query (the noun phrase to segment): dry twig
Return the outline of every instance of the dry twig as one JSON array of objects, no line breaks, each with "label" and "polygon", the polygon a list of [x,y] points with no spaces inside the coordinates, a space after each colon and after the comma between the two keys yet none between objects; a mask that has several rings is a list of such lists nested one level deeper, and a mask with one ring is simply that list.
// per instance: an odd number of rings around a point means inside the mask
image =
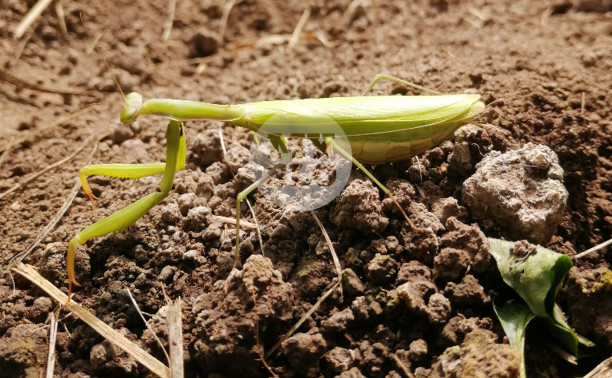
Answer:
[{"label": "dry twig", "polygon": [[245,199],[250,211],[254,221],[255,228],[257,232],[258,238],[260,245],[261,250],[261,254],[265,257],[264,245],[260,228],[257,218],[253,209],[248,199]]},{"label": "dry twig", "polygon": [[12,267],[12,271],[21,275],[39,287],[56,301],[60,303],[67,303],[62,307],[71,312],[82,320],[107,340],[129,354],[155,374],[164,378],[170,377],[170,369],[158,360],[149,354],[140,347],[115,330],[110,327],[73,300],[68,302],[68,296],[39,274],[34,267],[19,262],[16,266]]},{"label": "dry twig", "polygon": [[86,54],[90,54],[96,49],[97,45],[97,44],[100,40],[102,36],[102,34],[101,32],[97,32],[93,38],[90,37],[90,42],[89,46],[85,49]]},{"label": "dry twig", "polygon": [[133,297],[129,288],[125,288],[126,292],[127,292],[130,299],[137,312],[145,324],[146,328],[150,331],[160,346],[165,355],[168,362],[170,363],[170,358],[164,346],[161,341],[156,334],[151,328],[149,323],[147,322],[142,313],[137,303]]},{"label": "dry twig", "polygon": [[20,39],[24,34],[30,27],[38,18],[41,14],[48,6],[52,0],[39,0],[30,10],[24,17],[15,29],[14,34],[14,39]]},{"label": "dry twig", "polygon": [[[27,133],[21,133],[17,136],[15,136],[14,144],[18,144],[31,138],[39,135],[43,132],[66,124],[74,119],[90,112],[95,108],[110,101],[111,97],[107,97],[103,102],[93,103],[85,106],[54,121],[41,127]],[[9,146],[7,145],[0,145],[0,151],[6,151]],[[102,134],[105,136],[107,134]],[[97,139],[101,140],[102,138]]]},{"label": "dry twig", "polygon": [[166,42],[169,38],[172,29],[175,12],[176,4],[176,0],[169,0],[168,7],[167,17],[164,23],[164,26],[162,36],[162,40]]},{"label": "dry twig", "polygon": [[326,230],[323,225],[318,218],[315,212],[311,210],[310,212],[312,216],[315,220],[321,230],[330,250],[340,284],[340,288],[342,289],[342,269],[337,255],[335,249],[329,236]]},{"label": "dry twig", "polygon": [[98,136],[92,135],[78,148],[73,153],[66,157],[54,163],[39,171],[32,174],[27,178],[21,182],[16,184],[3,193],[0,194],[0,199],[1,199],[14,192],[45,173],[60,166],[73,158],[80,152]]},{"label": "dry twig", "polygon": [[59,321],[55,316],[54,312],[51,312],[51,317],[49,335],[49,344],[47,362],[45,378],[53,378],[54,373],[55,359],[55,349],[56,345],[57,329]]},{"label": "dry twig", "polygon": [[414,378],[414,376],[410,370],[401,360],[397,355],[396,353],[392,354],[392,357],[397,366],[401,369],[405,376],[409,378]]},{"label": "dry twig", "polygon": [[76,181],[67,199],[62,206],[51,220],[39,234],[35,240],[31,243],[25,251],[17,253],[11,257],[8,261],[9,264],[13,261],[20,262],[31,253],[53,228],[61,218],[70,206],[78,193],[80,188],[80,182]]},{"label": "dry twig", "polygon": [[257,304],[256,295],[253,291],[251,294],[254,303],[253,310],[255,318],[255,335],[257,350],[260,360],[266,369],[270,374],[270,376],[274,378],[278,378],[278,375],[274,372],[266,361],[266,358],[264,354],[264,348],[259,336],[260,332],[259,325],[260,324],[259,319],[259,314],[257,311]]},{"label": "dry twig", "polygon": [[266,351],[265,357],[269,358],[283,342],[291,336],[305,321],[318,309],[325,299],[329,297],[340,283],[341,282],[335,279],[331,286],[325,294],[321,296],[317,302],[312,306],[310,310],[303,315],[300,319],[288,332],[284,334],[274,346],[273,345],[267,353]]},{"label": "dry twig", "polygon": [[182,329],[182,315],[181,306],[182,302],[180,298],[169,304],[167,315],[168,339],[170,354],[170,376],[173,378],[183,378],[184,374],[183,344]]},{"label": "dry twig", "polygon": [[288,43],[286,51],[291,52],[299,40],[303,30],[310,16],[311,12],[311,8],[306,8],[303,13],[294,30]]},{"label": "dry twig", "polygon": [[612,245],[612,239],[606,241],[583,252],[575,256],[575,260],[586,256],[592,253],[603,249],[611,245]]},{"label": "dry twig", "polygon": [[550,17],[551,16],[553,11],[553,6],[546,8],[543,12],[540,19],[540,24],[543,28],[548,26],[548,22]]},{"label": "dry twig", "polygon": [[33,29],[31,29],[26,32],[25,36],[18,41],[17,47],[16,49],[14,58],[12,63],[15,64],[18,62],[26,46],[31,38],[33,34]]},{"label": "dry twig", "polygon": [[55,11],[58,18],[60,29],[62,33],[66,38],[68,34],[67,27],[67,25],[65,19],[65,15],[62,2],[61,0],[56,2],[55,7]]},{"label": "dry twig", "polygon": [[[260,229],[257,218],[248,198],[245,199],[255,223],[245,222],[250,225],[245,227],[246,228],[256,229],[261,248],[262,256],[265,256],[263,242]],[[224,141],[224,137],[222,128],[220,126],[219,131],[219,136],[224,158],[225,159],[227,152],[226,147]],[[223,218],[222,221],[226,223],[231,218],[221,217],[217,218]],[[241,226],[244,226],[245,221],[241,221]],[[233,219],[234,226],[236,223],[235,219]],[[257,138],[256,133],[253,137]],[[233,172],[230,173],[234,176]]]},{"label": "dry twig", "polygon": [[598,365],[590,372],[583,378],[611,377],[612,375],[612,357],[609,357]]},{"label": "dry twig", "polygon": [[16,76],[3,69],[0,68],[0,79],[8,82],[20,88],[24,88],[41,92],[64,95],[71,95],[94,96],[97,92],[85,91],[79,91],[67,89],[59,89],[51,88],[27,81]]},{"label": "dry twig", "polygon": [[[68,197],[55,215],[25,251],[17,253],[10,258],[7,263],[14,261],[20,262],[31,253],[53,228],[70,206],[78,193],[81,185],[77,179]],[[97,149],[98,144],[96,143],[89,156],[86,165],[90,162]]]},{"label": "dry twig", "polygon": [[232,9],[238,2],[237,0],[227,0],[224,6],[221,19],[221,23],[219,35],[219,43],[223,44],[224,36],[226,29],[228,21],[229,15]]},{"label": "dry twig", "polygon": [[14,135],[11,139],[2,155],[0,157],[0,166],[1,166],[7,155],[15,140],[15,136]]}]

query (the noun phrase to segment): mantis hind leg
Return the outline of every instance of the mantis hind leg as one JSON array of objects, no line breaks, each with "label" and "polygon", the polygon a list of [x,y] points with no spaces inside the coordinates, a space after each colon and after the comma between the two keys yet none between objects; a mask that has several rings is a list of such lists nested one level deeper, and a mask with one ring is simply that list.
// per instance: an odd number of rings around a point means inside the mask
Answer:
[{"label": "mantis hind leg", "polygon": [[[163,166],[163,177],[157,191],[146,196],[128,206],[97,222],[78,233],[69,243],[67,254],[67,272],[69,279],[69,301],[72,288],[72,284],[79,285],[75,278],[74,269],[74,261],[75,249],[77,245],[82,245],[92,238],[104,235],[127,228],[148,212],[151,208],[163,200],[171,190],[175,174],[178,169],[183,169],[185,164],[185,141],[182,121],[170,121],[167,130],[167,141],[166,162]],[[103,170],[108,173],[131,172],[129,177],[133,178],[139,174],[144,175],[140,177],[148,176],[143,173],[152,172],[151,166],[155,169],[159,169],[159,165],[148,165],[139,170],[126,171],[123,165],[119,170],[117,165],[111,166],[110,170]]]},{"label": "mantis hind leg", "polygon": [[[83,167],[79,172],[79,178],[84,191],[91,201],[92,210],[95,214],[95,198],[87,182],[87,176],[96,175],[126,179],[138,179],[144,177],[165,173],[166,163],[152,163],[150,164],[107,164],[91,165]],[[179,138],[178,153],[175,170],[178,171],[185,169],[185,157],[186,147],[184,133]]]},{"label": "mantis hind leg", "polygon": [[426,92],[437,95],[441,95],[442,93],[416,84],[396,77],[384,74],[377,74],[374,78],[370,84],[362,94],[363,97],[368,94],[371,90],[380,80],[384,79],[399,83],[408,87]]},{"label": "mantis hind leg", "polygon": [[396,206],[400,211],[404,217],[411,229],[416,231],[420,231],[422,229],[417,228],[408,217],[404,210],[392,194],[390,190],[387,188],[370,172],[356,159],[349,153],[336,143],[332,137],[325,138],[325,142],[328,146],[337,151],[343,156],[350,161],[355,165],[363,172],[393,201]]}]

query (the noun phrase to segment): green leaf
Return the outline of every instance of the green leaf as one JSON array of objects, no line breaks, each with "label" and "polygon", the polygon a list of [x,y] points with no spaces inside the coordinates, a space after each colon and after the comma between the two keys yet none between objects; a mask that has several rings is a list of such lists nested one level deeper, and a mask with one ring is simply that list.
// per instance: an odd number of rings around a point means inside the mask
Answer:
[{"label": "green leaf", "polygon": [[499,319],[511,345],[515,345],[519,350],[521,357],[520,378],[526,378],[526,372],[524,352],[526,329],[529,323],[536,315],[525,303],[517,302],[512,303],[507,303],[500,306],[493,305],[496,314]]},{"label": "green leaf", "polygon": [[524,245],[513,249],[518,243],[489,238],[491,255],[495,258],[499,270],[504,281],[517,292],[526,303],[534,314],[548,319],[551,331],[574,355],[578,355],[578,345],[582,344],[589,347],[595,345],[586,339],[577,335],[568,324],[562,311],[555,303],[555,298],[563,280],[572,265],[571,259],[567,256],[539,246],[528,246]]},{"label": "green leaf", "polygon": [[571,328],[567,322],[565,315],[562,311],[559,306],[555,304],[554,307],[553,318],[550,323],[549,327],[554,336],[564,344],[573,355],[580,356],[579,345],[581,344],[587,347],[593,347],[595,344],[589,340],[575,333]]}]

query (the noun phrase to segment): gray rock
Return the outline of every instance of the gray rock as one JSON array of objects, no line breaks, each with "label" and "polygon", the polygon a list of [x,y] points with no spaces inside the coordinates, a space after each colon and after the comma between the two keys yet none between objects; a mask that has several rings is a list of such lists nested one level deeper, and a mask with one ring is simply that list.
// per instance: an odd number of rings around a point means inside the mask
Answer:
[{"label": "gray rock", "polygon": [[462,190],[462,198],[476,220],[492,219],[509,237],[516,239],[527,239],[534,243],[545,244],[554,233],[562,218],[568,196],[568,193],[562,182],[563,170],[559,164],[557,156],[548,146],[529,143],[520,149],[509,151],[503,154],[494,151],[487,155],[477,166],[477,172],[464,182]]}]

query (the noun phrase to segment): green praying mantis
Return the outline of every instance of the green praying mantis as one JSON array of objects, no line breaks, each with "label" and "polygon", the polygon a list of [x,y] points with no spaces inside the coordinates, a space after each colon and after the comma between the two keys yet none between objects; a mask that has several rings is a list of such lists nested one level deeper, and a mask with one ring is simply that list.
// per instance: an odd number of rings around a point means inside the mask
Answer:
[{"label": "green praying mantis", "polygon": [[[364,165],[378,165],[407,159],[424,152],[451,137],[456,129],[469,122],[485,108],[479,94],[457,94],[445,95],[395,77],[378,74],[361,96],[294,100],[275,100],[232,105],[224,105],[172,99],[151,99],[144,102],[141,95],[134,92],[129,94],[120,113],[120,121],[126,124],[132,123],[140,116],[152,114],[168,118],[166,162],[147,164],[107,164],[86,166],[78,172],[81,183],[94,208],[94,196],[87,182],[87,176],[94,175],[135,179],[158,174],[163,174],[158,190],[84,229],[70,240],[67,253],[67,272],[69,280],[69,299],[73,284],[79,286],[74,273],[75,248],[93,238],[128,228],[168,195],[172,187],[175,173],[185,168],[186,152],[184,121],[195,120],[216,120],[243,127],[268,138],[279,154],[287,153],[287,137],[309,138],[324,154],[338,153],[360,169],[395,203],[410,226],[416,229],[390,191],[369,172]],[[421,96],[367,96],[371,89],[383,78],[432,94]],[[273,170],[268,171],[236,196],[236,234],[234,266],[239,262],[240,205],[245,198],[263,182],[272,176]],[[350,151],[337,142],[338,132],[329,132],[329,120],[340,127],[341,136],[349,143]]]}]

